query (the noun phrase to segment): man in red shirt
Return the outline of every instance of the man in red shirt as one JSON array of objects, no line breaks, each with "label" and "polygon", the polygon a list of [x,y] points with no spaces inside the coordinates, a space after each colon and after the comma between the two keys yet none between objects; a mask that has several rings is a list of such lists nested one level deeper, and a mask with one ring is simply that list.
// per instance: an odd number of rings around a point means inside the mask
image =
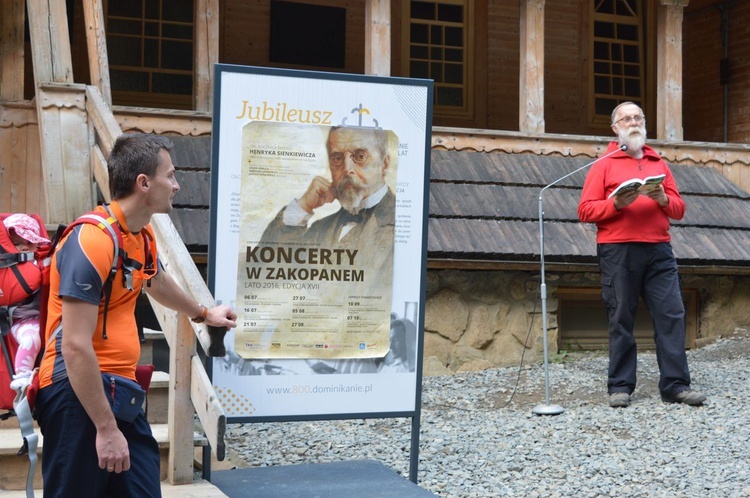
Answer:
[{"label": "man in red shirt", "polygon": [[[619,139],[609,144],[608,153],[626,144],[627,149],[595,163],[586,177],[578,208],[579,220],[597,224],[597,253],[602,282],[602,298],[608,313],[610,360],[608,378],[609,406],[624,407],[630,405],[630,396],[636,387],[636,343],[633,331],[639,297],[643,299],[653,318],[657,359],[660,370],[659,387],[663,401],[699,405],[705,401],[706,395],[690,389],[690,377],[685,350],[685,313],[677,266],[670,243],[669,218],[681,220],[686,208],[668,166],[653,149],[645,145],[646,135],[645,117],[640,107],[629,101],[616,106],[612,114],[612,129]],[[643,178],[665,174],[663,182],[648,192],[631,191],[609,197],[611,193],[624,181],[634,178]]]}]

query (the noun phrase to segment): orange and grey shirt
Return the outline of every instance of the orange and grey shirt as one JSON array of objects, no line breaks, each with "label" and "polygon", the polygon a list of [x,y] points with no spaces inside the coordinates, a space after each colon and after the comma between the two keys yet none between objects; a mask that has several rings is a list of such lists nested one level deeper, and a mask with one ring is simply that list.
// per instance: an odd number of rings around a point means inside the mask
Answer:
[{"label": "orange and grey shirt", "polygon": [[[103,286],[109,274],[114,256],[114,243],[106,231],[92,224],[82,224],[74,228],[61,242],[52,259],[50,271],[50,290],[45,336],[46,349],[40,368],[40,389],[68,376],[61,347],[64,330],[59,331],[51,341],[50,338],[62,319],[62,298],[72,298],[94,304],[99,304],[99,314],[96,328],[92,340],[101,371],[135,380],[135,369],[140,356],[140,345],[135,317],[135,304],[144,282],[137,272],[133,275],[132,292],[123,285],[123,268],[119,269],[114,277],[107,313],[106,340],[102,334],[104,309]],[[128,230],[125,218],[118,204],[114,201],[109,207],[119,223],[123,240],[123,247],[128,257],[144,264],[145,258],[144,238],[141,233],[132,233]],[[105,218],[109,216],[102,206],[95,210]],[[157,254],[150,254],[155,262]],[[143,230],[151,230],[149,225]]]}]

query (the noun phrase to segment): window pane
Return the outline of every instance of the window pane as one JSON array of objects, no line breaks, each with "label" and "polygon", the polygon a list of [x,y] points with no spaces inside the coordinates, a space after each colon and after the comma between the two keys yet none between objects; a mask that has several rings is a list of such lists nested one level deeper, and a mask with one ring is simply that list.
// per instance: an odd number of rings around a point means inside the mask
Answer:
[{"label": "window pane", "polygon": [[440,47],[434,47],[430,50],[431,56],[430,54],[430,59],[435,60],[443,60],[443,49]]},{"label": "window pane", "polygon": [[120,70],[112,69],[110,70],[111,80],[112,90],[131,91],[149,92],[148,77],[148,72]]},{"label": "window pane", "polygon": [[189,23],[193,23],[193,0],[162,0],[162,14],[161,19],[165,21],[176,21]]},{"label": "window pane", "polygon": [[110,19],[108,23],[108,29],[109,33],[114,34],[122,34],[141,35],[141,21],[136,20]]},{"label": "window pane", "polygon": [[430,78],[428,67],[428,63],[420,61],[411,61],[410,66],[410,76],[417,78]]},{"label": "window pane", "polygon": [[159,68],[159,41],[154,39],[148,39],[144,41],[145,45],[144,58],[144,66],[152,68]]},{"label": "window pane", "polygon": [[603,115],[610,116],[613,109],[618,105],[618,101],[613,99],[597,98],[595,101],[595,111],[597,115]]},{"label": "window pane", "polygon": [[[156,0],[145,0],[145,19],[158,20],[160,19],[159,8],[159,2]],[[118,1],[121,3],[128,3],[128,0],[115,0],[113,1]],[[113,0],[109,1],[111,4]],[[140,13],[139,15],[136,17],[140,17]]]},{"label": "window pane", "polygon": [[159,35],[159,23],[155,22],[146,22],[145,25],[145,35],[147,36],[154,37],[158,37]]},{"label": "window pane", "polygon": [[595,74],[609,74],[610,72],[609,67],[611,66],[607,63],[598,61],[594,63],[594,70]]},{"label": "window pane", "polygon": [[410,37],[412,43],[418,43],[427,44],[429,43],[428,32],[428,26],[423,24],[412,24],[410,30]]},{"label": "window pane", "polygon": [[424,46],[411,45],[410,54],[411,59],[429,59],[428,52],[428,47]]},{"label": "window pane", "polygon": [[124,17],[140,18],[142,14],[142,0],[133,0],[123,1],[111,0],[108,4],[107,15],[109,17],[115,16]]},{"label": "window pane", "polygon": [[612,78],[612,92],[610,92],[614,95],[619,95],[617,96],[623,95],[623,85],[622,80],[618,78],[614,78],[613,80]]},{"label": "window pane", "polygon": [[622,59],[622,46],[618,44],[612,44],[611,47],[611,59],[614,61],[621,61]]},{"label": "window pane", "polygon": [[625,73],[624,71],[625,76],[634,77],[640,77],[640,66],[631,64],[625,64],[624,67]]},{"label": "window pane", "polygon": [[610,81],[609,77],[596,76],[594,80],[595,82],[595,92],[601,94],[610,94],[611,92]]},{"label": "window pane", "polygon": [[623,40],[634,41],[638,41],[639,35],[639,31],[637,26],[630,24],[617,24],[617,35],[618,39]]},{"label": "window pane", "polygon": [[438,4],[438,20],[441,21],[460,23],[464,22],[463,21],[463,6],[459,5],[442,4]]},{"label": "window pane", "polygon": [[455,47],[463,47],[463,28],[446,27],[445,32],[445,45]]},{"label": "window pane", "polygon": [[188,95],[192,94],[192,75],[165,74],[163,73],[153,73],[153,87],[152,91],[156,93],[163,93]]},{"label": "window pane", "polygon": [[445,64],[445,82],[453,84],[463,84],[463,65],[457,64]]},{"label": "window pane", "polygon": [[594,23],[594,34],[596,37],[607,38],[614,38],[614,27],[613,23],[609,22],[603,22],[599,21]]},{"label": "window pane", "polygon": [[437,103],[439,105],[452,106],[456,106],[458,107],[463,106],[463,94],[462,89],[441,87],[436,89]]},{"label": "window pane", "polygon": [[419,2],[411,1],[411,15],[412,19],[434,20],[436,16],[435,13],[435,3]]},{"label": "window pane", "polygon": [[463,49],[445,49],[445,61],[459,62],[463,62]]},{"label": "window pane", "polygon": [[640,86],[640,81],[636,79],[627,78],[629,79],[625,79],[625,95],[632,97],[641,97]]},{"label": "window pane", "polygon": [[192,43],[163,40],[161,45],[162,49],[162,61],[161,68],[174,69],[192,70],[193,64],[193,48]]},{"label": "window pane", "polygon": [[142,39],[138,38],[116,36],[108,38],[108,54],[110,64],[114,66],[128,66],[141,67],[141,55],[142,51],[141,40]]},{"label": "window pane", "polygon": [[162,23],[162,36],[169,38],[174,38],[188,40],[192,41],[193,37],[193,25],[183,25],[167,23]]},{"label": "window pane", "polygon": [[613,63],[611,67],[611,74],[616,75],[622,75],[623,70],[622,68],[622,64]]},{"label": "window pane", "polygon": [[442,26],[431,26],[430,32],[431,34],[430,43],[434,44],[443,45],[443,30]]},{"label": "window pane", "polygon": [[434,62],[430,64],[430,77],[437,83],[443,82],[443,63],[436,63]]},{"label": "window pane", "polygon": [[624,45],[623,48],[624,61],[632,63],[636,63],[640,62],[639,57],[639,47],[636,45]]},{"label": "window pane", "polygon": [[614,3],[620,0],[604,0],[597,2],[592,2],[600,4],[596,9],[596,13],[602,13],[609,14],[614,13]]},{"label": "window pane", "polygon": [[610,60],[609,44],[605,42],[594,42],[594,58],[601,60]]}]

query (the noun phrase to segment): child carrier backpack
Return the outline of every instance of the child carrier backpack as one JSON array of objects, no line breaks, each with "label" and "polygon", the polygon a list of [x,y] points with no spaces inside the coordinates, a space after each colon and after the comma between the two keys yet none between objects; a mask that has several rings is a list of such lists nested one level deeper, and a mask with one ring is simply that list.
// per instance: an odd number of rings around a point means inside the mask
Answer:
[{"label": "child carrier backpack", "polygon": [[[41,287],[42,271],[35,261],[43,261],[50,246],[43,246],[36,252],[19,252],[13,243],[11,236],[2,221],[11,214],[3,212],[0,216],[0,333],[2,337],[0,341],[3,357],[0,363],[0,411],[4,410],[9,411],[13,409],[13,404],[16,394],[9,386],[14,374],[14,361],[18,348],[16,341],[10,333],[10,329],[13,323],[13,313],[15,308],[21,305],[30,304],[39,299],[39,292]],[[48,238],[45,226],[39,215],[29,215],[38,223],[41,237]]]},{"label": "child carrier backpack", "polygon": [[[78,226],[88,224],[96,226],[109,235],[114,245],[114,258],[108,275],[102,287],[102,297],[104,301],[102,336],[106,339],[107,313],[113,285],[118,270],[123,269],[123,285],[132,291],[132,271],[141,270],[141,263],[129,257],[123,247],[123,238],[120,226],[110,209],[105,205],[106,214],[94,210],[81,216],[68,226],[60,225],[50,243],[41,254],[37,252],[37,261],[41,261],[41,272],[36,268],[38,281],[12,287],[14,297],[23,295],[20,289],[38,287],[40,306],[40,338],[43,345],[47,318],[47,304],[49,299],[51,263],[53,255],[60,241]],[[39,380],[35,369],[29,386],[17,393],[8,387],[14,374],[13,367],[17,347],[12,335],[6,333],[3,323],[3,307],[0,305],[0,327],[2,331],[2,350],[3,358],[0,364],[0,409],[8,412],[0,416],[3,420],[16,414],[23,438],[23,445],[18,452],[19,456],[28,453],[30,464],[26,487],[27,497],[33,497],[33,479],[37,464],[38,435],[34,432],[33,413]],[[0,272],[13,273],[14,278],[24,277],[24,264],[33,265],[34,253],[18,253],[5,229],[0,235],[2,250],[0,257]],[[145,228],[141,232],[144,242],[146,268],[156,270],[154,235]],[[148,392],[154,365],[137,366],[136,376],[140,385]],[[8,277],[0,274],[0,281],[4,287],[6,282],[15,283]],[[45,226],[39,216],[33,215],[39,224],[46,238]],[[52,341],[62,328],[61,323],[48,340]],[[46,347],[41,348],[36,363],[37,368]],[[9,264],[7,269],[1,265],[6,261],[21,260],[13,264]],[[6,215],[0,214],[0,222]]]}]

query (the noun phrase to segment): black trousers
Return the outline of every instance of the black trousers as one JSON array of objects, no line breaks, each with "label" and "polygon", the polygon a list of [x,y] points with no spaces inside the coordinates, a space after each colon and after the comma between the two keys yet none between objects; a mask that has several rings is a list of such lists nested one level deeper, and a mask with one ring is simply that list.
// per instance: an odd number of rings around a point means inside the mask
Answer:
[{"label": "black trousers", "polygon": [[676,261],[670,243],[623,243],[619,244],[599,244],[597,250],[602,282],[602,299],[607,310],[609,326],[609,353],[608,392],[633,392],[636,385],[637,352],[634,331],[635,314],[641,297],[652,315],[657,359],[660,372],[659,390],[664,394],[672,396],[689,388],[690,378],[685,349],[685,313]]}]

